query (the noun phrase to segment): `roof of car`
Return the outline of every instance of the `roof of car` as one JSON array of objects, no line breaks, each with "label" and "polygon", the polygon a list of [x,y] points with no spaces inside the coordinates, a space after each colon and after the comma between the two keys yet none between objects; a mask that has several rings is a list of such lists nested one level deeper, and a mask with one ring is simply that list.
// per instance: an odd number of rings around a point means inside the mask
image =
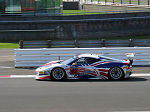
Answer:
[{"label": "roof of car", "polygon": [[83,57],[87,57],[99,59],[101,57],[99,55],[95,54],[82,54],[78,55],[79,58]]},{"label": "roof of car", "polygon": [[96,54],[82,54],[78,55],[79,58],[86,57],[94,58],[97,59],[102,59],[100,58],[107,59],[117,61],[122,61],[118,59],[117,59],[104,56]]}]

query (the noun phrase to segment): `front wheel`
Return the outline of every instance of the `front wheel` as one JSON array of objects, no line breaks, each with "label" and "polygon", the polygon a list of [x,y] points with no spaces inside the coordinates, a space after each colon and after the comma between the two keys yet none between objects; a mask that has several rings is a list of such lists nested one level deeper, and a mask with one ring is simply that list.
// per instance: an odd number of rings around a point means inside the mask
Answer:
[{"label": "front wheel", "polygon": [[124,78],[124,73],[122,69],[118,67],[114,67],[110,69],[109,72],[109,79],[114,80],[120,80]]},{"label": "front wheel", "polygon": [[54,80],[58,81],[66,79],[66,74],[64,70],[65,69],[59,68],[54,68],[51,73],[51,79]]}]

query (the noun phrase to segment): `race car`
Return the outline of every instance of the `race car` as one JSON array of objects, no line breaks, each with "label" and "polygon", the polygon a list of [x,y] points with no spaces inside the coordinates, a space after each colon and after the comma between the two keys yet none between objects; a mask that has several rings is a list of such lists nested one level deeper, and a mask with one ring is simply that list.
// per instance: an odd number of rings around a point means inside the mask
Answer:
[{"label": "race car", "polygon": [[95,54],[81,54],[64,61],[60,60],[56,61],[52,61],[43,65],[35,70],[36,72],[35,79],[38,80],[53,80],[58,81],[68,79],[93,79],[112,80],[121,80],[125,78],[129,78],[132,72],[132,67],[133,59],[127,59],[121,60],[103,56]]}]

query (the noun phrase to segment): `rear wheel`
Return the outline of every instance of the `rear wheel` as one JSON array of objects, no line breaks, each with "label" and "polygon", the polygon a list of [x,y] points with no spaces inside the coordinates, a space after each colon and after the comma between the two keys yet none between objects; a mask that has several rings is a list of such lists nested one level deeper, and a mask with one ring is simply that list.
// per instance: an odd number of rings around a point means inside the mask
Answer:
[{"label": "rear wheel", "polygon": [[51,78],[52,80],[56,80],[57,81],[66,79],[66,74],[64,69],[60,68],[54,68],[51,73]]},{"label": "rear wheel", "polygon": [[109,72],[109,79],[114,80],[120,80],[124,78],[124,74],[123,70],[119,67],[114,67],[110,69]]}]

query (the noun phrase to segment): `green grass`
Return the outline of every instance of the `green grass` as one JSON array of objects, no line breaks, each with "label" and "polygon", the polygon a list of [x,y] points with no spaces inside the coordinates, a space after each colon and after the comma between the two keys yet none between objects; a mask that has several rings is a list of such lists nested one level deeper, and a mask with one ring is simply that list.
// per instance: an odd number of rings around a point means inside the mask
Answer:
[{"label": "green grass", "polygon": [[107,14],[103,12],[95,12],[91,11],[77,10],[63,10],[63,15],[84,15],[97,14]]},{"label": "green grass", "polygon": [[18,43],[14,43],[8,42],[10,43],[0,42],[0,48],[19,48],[19,44]]}]

